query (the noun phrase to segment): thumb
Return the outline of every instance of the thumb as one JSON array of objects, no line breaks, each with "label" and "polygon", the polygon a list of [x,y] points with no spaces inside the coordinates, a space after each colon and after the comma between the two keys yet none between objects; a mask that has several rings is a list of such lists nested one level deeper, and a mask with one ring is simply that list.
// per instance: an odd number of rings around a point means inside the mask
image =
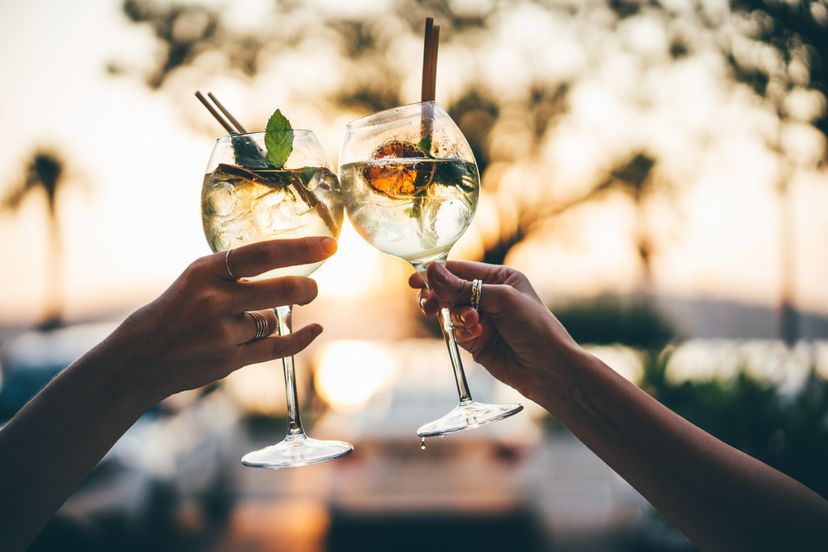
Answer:
[{"label": "thumb", "polygon": [[441,302],[451,304],[457,304],[468,303],[471,296],[471,282],[459,278],[450,272],[441,264],[437,262],[433,262],[429,264],[426,274],[427,282],[430,288],[434,291]]}]

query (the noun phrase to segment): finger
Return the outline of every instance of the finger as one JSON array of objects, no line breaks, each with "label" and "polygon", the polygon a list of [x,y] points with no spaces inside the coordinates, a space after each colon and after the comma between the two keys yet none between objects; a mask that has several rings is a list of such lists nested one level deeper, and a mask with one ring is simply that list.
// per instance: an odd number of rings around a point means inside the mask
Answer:
[{"label": "finger", "polygon": [[230,279],[229,273],[237,278],[255,276],[277,268],[307,264],[321,261],[333,254],[337,248],[337,244],[335,240],[329,237],[305,237],[307,238],[273,240],[258,242],[233,249],[229,255],[225,252],[217,253],[209,257],[209,265],[214,274],[224,279]]},{"label": "finger", "polygon": [[440,308],[440,304],[439,300],[433,292],[427,290],[423,290],[420,292],[419,305],[424,314],[431,316],[437,314]]},{"label": "finger", "polygon": [[485,284],[504,284],[514,288],[521,293],[529,295],[537,301],[542,302],[531,284],[521,272],[507,266],[467,261],[447,261],[446,266],[449,271],[462,279],[468,280],[479,279]]},{"label": "finger", "polygon": [[[435,292],[441,302],[456,305],[469,305],[471,295],[471,282],[459,278],[437,263],[431,263],[428,269],[428,276],[431,290]],[[479,310],[492,314],[498,314],[513,305],[518,291],[510,285],[500,284],[482,284],[481,292],[478,306]]]},{"label": "finger", "polygon": [[[275,332],[277,322],[275,313],[273,309],[265,309],[265,310],[246,312],[237,317],[237,333],[236,344],[242,344],[249,343],[258,337],[258,339],[269,336]],[[263,335],[259,335],[260,324],[264,325],[261,329]]]},{"label": "finger", "polygon": [[480,320],[478,311],[471,307],[459,307],[452,310],[451,317],[452,323],[457,327],[461,327],[468,328],[478,324],[479,320]]},{"label": "finger", "polygon": [[448,261],[445,266],[451,273],[462,279],[469,280],[480,279],[485,283],[504,283],[507,273],[513,270],[508,267],[479,262],[467,261]]},{"label": "finger", "polygon": [[479,337],[483,331],[483,326],[479,323],[467,328],[463,327],[455,327],[455,337],[458,344],[462,345]]},{"label": "finger", "polygon": [[468,303],[471,293],[471,282],[457,277],[439,263],[433,262],[428,267],[426,274],[431,289],[436,293],[440,300],[449,304],[457,304]]},{"label": "finger", "polygon": [[318,324],[311,324],[285,336],[273,336],[251,342],[240,346],[243,347],[242,364],[252,364],[293,355],[307,347],[316,337],[322,333],[322,327]]},{"label": "finger", "polygon": [[408,283],[409,283],[409,286],[415,289],[422,289],[427,288],[427,284],[422,276],[420,272],[415,272],[410,275]]},{"label": "finger", "polygon": [[314,280],[306,277],[289,276],[264,280],[239,282],[238,286],[234,286],[232,291],[234,302],[234,308],[243,311],[247,311],[287,305],[304,305],[315,299],[318,294],[318,286]]}]

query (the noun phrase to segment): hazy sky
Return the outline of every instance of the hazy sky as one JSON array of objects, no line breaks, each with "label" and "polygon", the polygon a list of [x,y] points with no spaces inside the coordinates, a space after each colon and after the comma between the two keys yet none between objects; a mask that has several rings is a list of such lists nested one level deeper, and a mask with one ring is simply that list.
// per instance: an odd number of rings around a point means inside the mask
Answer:
[{"label": "hazy sky", "polygon": [[[117,1],[49,2],[43,0],[4,0],[0,31],[0,72],[4,77],[0,93],[0,127],[5,137],[0,162],[9,168],[0,183],[3,195],[34,145],[53,145],[68,158],[72,177],[59,206],[66,257],[66,285],[69,317],[113,309],[130,309],[160,292],[192,259],[209,252],[201,230],[199,204],[201,178],[213,141],[182,122],[179,103],[162,94],[151,94],[133,77],[110,78],[103,69],[114,58],[147,64],[153,43],[147,31],[123,21]],[[686,296],[709,295],[766,304],[775,303],[778,284],[778,215],[772,184],[775,167],[759,147],[760,140],[744,131],[726,135],[717,130],[720,140],[687,177],[694,181],[680,192],[676,207],[659,210],[654,218],[660,246],[655,265],[658,291]],[[559,221],[554,232],[521,248],[508,259],[531,275],[542,292],[552,296],[608,290],[629,290],[635,285],[638,267],[626,236],[634,221],[634,212],[621,199],[611,199]],[[693,112],[670,111],[666,100],[633,127],[632,117],[598,75],[575,91],[572,112],[562,124],[567,139],[549,140],[548,159],[561,161],[555,169],[578,179],[580,165],[594,164],[599,145],[645,128],[671,141],[670,125],[692,122],[701,128],[750,128],[739,122],[753,113],[720,96],[715,86],[704,80],[704,69],[690,66],[661,83],[663,94],[695,95]],[[0,213],[0,234],[6,238],[0,280],[0,321],[35,319],[41,311],[43,289],[54,275],[45,274],[46,239],[45,204],[33,196],[18,213]],[[828,312],[828,213],[828,179],[824,174],[804,176],[795,185],[797,296],[802,307]],[[377,272],[392,266],[348,230],[336,258],[318,272],[323,294],[355,293],[372,289],[387,279]],[[333,161],[347,113],[316,128]],[[242,96],[238,82],[221,89],[221,81],[212,81],[213,90],[231,98]],[[472,230],[457,254],[472,254],[480,228]],[[491,206],[481,205],[478,225],[490,220]],[[680,158],[683,145],[678,141],[672,151]],[[450,90],[451,78],[445,77],[444,90]],[[396,279],[404,270],[393,270]]]}]

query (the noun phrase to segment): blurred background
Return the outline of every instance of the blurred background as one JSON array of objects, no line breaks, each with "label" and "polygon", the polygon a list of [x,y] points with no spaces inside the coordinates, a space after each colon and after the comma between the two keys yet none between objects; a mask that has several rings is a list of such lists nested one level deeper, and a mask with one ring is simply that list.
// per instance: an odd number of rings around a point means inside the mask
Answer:
[{"label": "blurred background", "polygon": [[[200,185],[213,142],[223,132],[192,96],[196,89],[213,91],[249,129],[261,130],[273,109],[281,108],[296,127],[315,130],[335,167],[344,125],[356,117],[419,99],[423,19],[431,15],[441,27],[436,96],[471,142],[483,178],[481,201],[473,224],[451,256],[509,264],[523,271],[571,333],[628,378],[706,430],[828,495],[828,175],[825,165],[828,130],[828,4],[823,0],[564,0],[192,1],[4,0],[0,23],[1,129],[0,234],[5,235],[0,289],[0,424],[68,363],[101,339],[128,313],[157,296],[193,259],[209,252],[200,224]],[[693,550],[692,546],[625,483],[534,404],[509,421],[429,443],[421,452],[414,430],[449,409],[457,399],[437,325],[420,317],[406,283],[408,264],[377,253],[346,225],[337,255],[316,273],[321,295],[312,305],[296,309],[296,324],[319,320],[327,331],[297,359],[302,411],[314,436],[351,440],[357,452],[334,463],[277,472],[243,469],[238,460],[249,449],[281,440],[286,425],[281,364],[249,366],[214,387],[172,397],[143,416],[64,506],[32,550],[547,550]],[[466,357],[475,398],[510,401],[517,398]]]}]

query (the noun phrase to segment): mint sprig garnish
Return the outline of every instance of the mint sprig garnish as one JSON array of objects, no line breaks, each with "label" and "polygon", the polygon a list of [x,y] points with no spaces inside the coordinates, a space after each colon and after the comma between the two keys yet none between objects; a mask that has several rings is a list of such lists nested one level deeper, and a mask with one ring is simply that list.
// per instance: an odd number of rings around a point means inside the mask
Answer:
[{"label": "mint sprig garnish", "polygon": [[265,152],[249,136],[234,134],[230,138],[237,166],[220,164],[216,170],[248,181],[257,182],[282,190],[294,197],[294,191],[310,209],[315,209],[333,235],[338,235],[339,226],[324,203],[310,190],[305,187],[316,174],[327,169],[318,167],[306,167],[299,169],[285,169],[284,165],[293,151],[294,132],[288,119],[277,109],[267,122],[265,133]]},{"label": "mint sprig garnish", "polygon": [[281,169],[284,165],[293,150],[293,131],[290,123],[286,117],[277,109],[267,122],[265,134],[265,144],[267,151],[267,159],[274,168]]},{"label": "mint sprig garnish", "polygon": [[275,170],[282,169],[293,149],[293,142],[294,134],[290,123],[280,110],[276,110],[270,118],[267,124],[265,134],[265,142],[266,152],[261,149],[248,135],[231,135],[231,140],[235,161],[240,166],[252,170]]},{"label": "mint sprig garnish", "polygon": [[271,168],[270,165],[259,147],[250,137],[243,135],[232,135],[231,140],[235,161],[239,165],[246,168],[251,169],[265,170]]}]

